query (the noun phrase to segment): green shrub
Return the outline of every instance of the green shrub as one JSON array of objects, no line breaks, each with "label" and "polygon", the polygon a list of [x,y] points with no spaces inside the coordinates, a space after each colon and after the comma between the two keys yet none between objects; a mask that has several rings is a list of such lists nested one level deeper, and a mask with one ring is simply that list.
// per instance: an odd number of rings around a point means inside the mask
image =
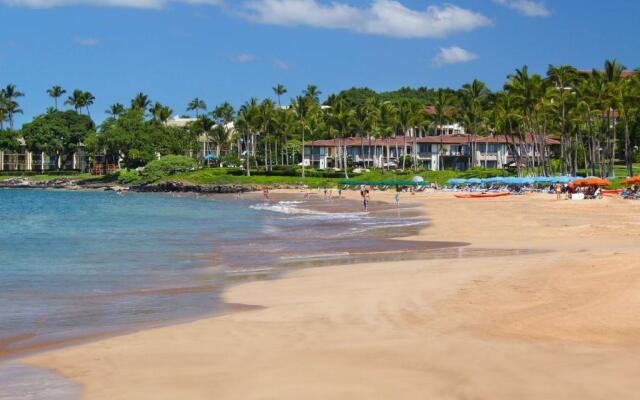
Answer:
[{"label": "green shrub", "polygon": [[140,175],[144,183],[152,183],[174,174],[188,172],[196,170],[198,165],[196,161],[192,158],[184,156],[169,155],[163,157],[159,160],[153,161],[147,164]]},{"label": "green shrub", "polygon": [[120,172],[119,170],[117,181],[121,184],[127,184],[138,183],[141,179],[140,175],[137,171],[133,170],[129,171],[130,170],[121,170]]}]

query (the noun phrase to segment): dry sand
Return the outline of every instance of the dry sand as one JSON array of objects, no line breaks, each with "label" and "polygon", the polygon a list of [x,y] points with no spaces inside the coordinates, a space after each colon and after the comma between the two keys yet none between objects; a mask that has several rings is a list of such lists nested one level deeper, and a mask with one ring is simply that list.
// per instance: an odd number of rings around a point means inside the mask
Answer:
[{"label": "dry sand", "polygon": [[[278,280],[248,283],[231,288],[225,296],[229,302],[265,306],[259,309],[168,327],[145,331],[36,355],[24,362],[51,369],[83,384],[85,399],[499,399],[639,399],[640,391],[640,204],[611,198],[584,202],[554,201],[554,196],[538,195],[476,200],[454,199],[450,193],[403,195],[403,201],[420,203],[434,223],[414,239],[465,241],[477,248],[524,249],[541,250],[530,255],[447,260],[407,261],[319,268],[297,271]],[[393,193],[373,192],[373,199],[391,200]]]}]

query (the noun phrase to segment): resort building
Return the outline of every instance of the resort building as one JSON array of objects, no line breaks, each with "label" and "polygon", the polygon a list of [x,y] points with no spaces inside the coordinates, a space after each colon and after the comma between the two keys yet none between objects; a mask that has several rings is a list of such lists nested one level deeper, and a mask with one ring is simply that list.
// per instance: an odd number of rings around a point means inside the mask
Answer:
[{"label": "resort building", "polygon": [[[305,144],[304,164],[318,169],[336,168],[341,165],[345,149],[348,162],[355,166],[380,168],[388,166],[392,168],[401,165],[403,156],[409,157],[427,170],[436,170],[449,169],[464,170],[474,166],[490,168],[502,168],[516,166],[518,159],[538,157],[541,148],[548,157],[554,147],[561,143],[554,138],[548,136],[544,138],[527,135],[525,140],[501,135],[484,137],[465,134],[463,135],[448,135],[417,137],[399,136],[382,139],[355,138],[319,140]],[[471,149],[475,141],[476,154],[472,158]],[[473,158],[475,165],[470,165]]]}]

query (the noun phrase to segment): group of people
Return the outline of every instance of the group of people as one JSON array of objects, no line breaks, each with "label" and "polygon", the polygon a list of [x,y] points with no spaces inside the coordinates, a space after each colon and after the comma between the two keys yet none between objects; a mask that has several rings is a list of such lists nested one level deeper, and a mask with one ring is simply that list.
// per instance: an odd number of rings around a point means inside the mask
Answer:
[{"label": "group of people", "polygon": [[568,200],[571,200],[575,194],[579,194],[583,196],[584,199],[595,199],[602,198],[602,190],[599,186],[595,186],[575,187],[570,184],[564,184],[557,182],[552,188],[556,195],[556,200],[561,200],[563,197]]}]

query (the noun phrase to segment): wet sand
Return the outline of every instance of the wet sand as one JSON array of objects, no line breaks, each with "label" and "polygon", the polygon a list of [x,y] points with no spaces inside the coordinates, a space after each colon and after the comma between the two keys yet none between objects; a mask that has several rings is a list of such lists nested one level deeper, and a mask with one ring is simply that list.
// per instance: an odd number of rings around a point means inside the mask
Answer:
[{"label": "wet sand", "polygon": [[[234,286],[225,293],[225,301],[262,307],[189,323],[144,331],[40,354],[24,360],[27,364],[51,369],[83,385],[83,399],[265,399],[389,398],[418,399],[635,399],[640,391],[640,312],[640,202],[628,202],[613,198],[586,202],[554,201],[554,196],[533,195],[488,199],[454,199],[451,193],[403,195],[402,202],[417,202],[431,219],[431,226],[404,240],[469,242],[466,252],[478,251],[483,257],[432,258],[360,263],[298,270],[276,280],[256,281]],[[391,201],[393,193],[373,192],[373,200]],[[347,196],[357,199],[357,193],[347,192]]]}]

